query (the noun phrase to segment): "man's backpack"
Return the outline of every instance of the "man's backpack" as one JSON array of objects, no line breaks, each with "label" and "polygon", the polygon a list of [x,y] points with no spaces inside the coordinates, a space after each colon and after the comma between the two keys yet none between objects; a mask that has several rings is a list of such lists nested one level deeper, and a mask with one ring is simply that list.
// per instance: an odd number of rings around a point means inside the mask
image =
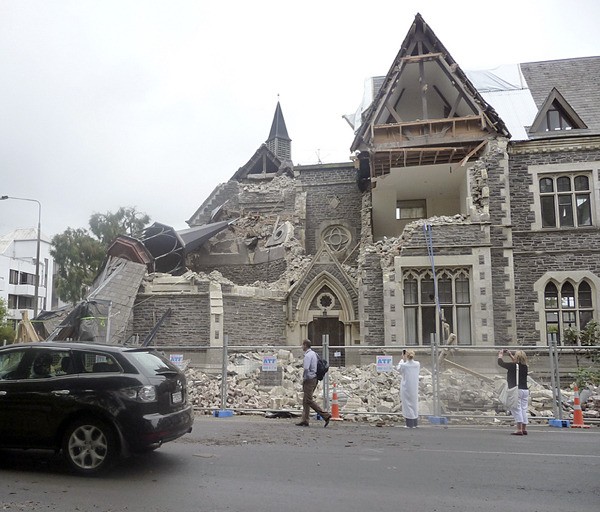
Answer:
[{"label": "man's backpack", "polygon": [[316,376],[319,381],[323,380],[324,376],[328,372],[329,368],[329,364],[326,360],[322,359],[317,353],[317,361]]}]

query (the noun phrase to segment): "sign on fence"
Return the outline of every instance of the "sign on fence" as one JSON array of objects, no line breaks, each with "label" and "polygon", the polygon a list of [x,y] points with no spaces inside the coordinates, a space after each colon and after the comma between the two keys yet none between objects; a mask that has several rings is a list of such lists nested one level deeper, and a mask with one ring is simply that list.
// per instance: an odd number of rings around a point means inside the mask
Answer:
[{"label": "sign on fence", "polygon": [[393,356],[376,356],[376,366],[378,372],[388,372],[392,371],[393,367]]},{"label": "sign on fence", "polygon": [[169,359],[170,357],[170,362],[180,368],[183,366],[183,354],[170,354]]},{"label": "sign on fence", "polygon": [[270,372],[277,371],[277,357],[275,356],[263,356],[262,371],[266,372]]}]

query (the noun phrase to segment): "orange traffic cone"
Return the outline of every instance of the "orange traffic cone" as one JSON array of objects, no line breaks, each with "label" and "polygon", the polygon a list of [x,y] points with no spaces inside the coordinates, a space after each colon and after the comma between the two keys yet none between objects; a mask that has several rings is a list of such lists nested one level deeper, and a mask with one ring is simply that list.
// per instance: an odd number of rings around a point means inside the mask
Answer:
[{"label": "orange traffic cone", "polygon": [[574,387],[574,404],[573,419],[573,423],[571,424],[571,428],[590,428],[590,426],[584,424],[583,416],[580,401],[579,393],[577,384]]},{"label": "orange traffic cone", "polygon": [[344,420],[340,417],[339,410],[338,397],[337,395],[336,384],[334,381],[333,386],[333,391],[331,409],[331,420],[336,421],[342,421]]}]

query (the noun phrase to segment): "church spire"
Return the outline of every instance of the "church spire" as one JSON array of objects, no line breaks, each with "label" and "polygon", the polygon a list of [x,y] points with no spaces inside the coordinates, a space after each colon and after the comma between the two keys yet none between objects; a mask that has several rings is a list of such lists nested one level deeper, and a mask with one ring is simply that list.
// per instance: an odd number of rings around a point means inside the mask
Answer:
[{"label": "church spire", "polygon": [[269,136],[266,142],[267,147],[278,157],[283,160],[291,160],[291,139],[289,138],[287,130],[279,101],[278,101],[275,112]]}]

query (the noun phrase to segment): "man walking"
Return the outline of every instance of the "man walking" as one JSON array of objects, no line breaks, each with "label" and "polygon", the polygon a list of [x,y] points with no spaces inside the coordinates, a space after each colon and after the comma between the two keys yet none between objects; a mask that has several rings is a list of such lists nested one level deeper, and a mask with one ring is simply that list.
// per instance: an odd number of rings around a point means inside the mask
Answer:
[{"label": "man walking", "polygon": [[313,395],[318,383],[316,374],[317,366],[317,354],[311,348],[311,340],[305,339],[302,344],[304,353],[303,368],[303,413],[301,422],[295,425],[300,426],[309,427],[309,415],[311,407],[315,411],[325,420],[324,427],[327,427],[331,418],[331,414],[323,410],[314,400]]}]

